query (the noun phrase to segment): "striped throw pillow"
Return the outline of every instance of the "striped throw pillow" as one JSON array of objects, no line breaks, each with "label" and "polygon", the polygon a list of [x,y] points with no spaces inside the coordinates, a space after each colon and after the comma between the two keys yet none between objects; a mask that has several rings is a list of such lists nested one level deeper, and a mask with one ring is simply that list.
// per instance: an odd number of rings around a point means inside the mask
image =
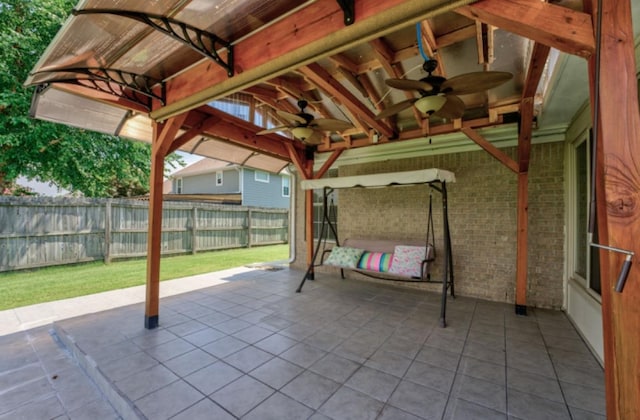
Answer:
[{"label": "striped throw pillow", "polygon": [[389,271],[389,270],[393,256],[394,255],[390,253],[374,252],[365,251],[362,255],[360,259],[357,268],[370,271],[385,272]]}]

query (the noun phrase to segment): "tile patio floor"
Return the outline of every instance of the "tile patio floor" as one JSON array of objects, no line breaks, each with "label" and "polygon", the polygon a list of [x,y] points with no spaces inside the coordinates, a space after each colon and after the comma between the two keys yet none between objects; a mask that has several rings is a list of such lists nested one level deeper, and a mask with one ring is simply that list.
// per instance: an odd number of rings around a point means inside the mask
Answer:
[{"label": "tile patio floor", "polygon": [[[307,282],[301,295],[293,292],[303,273],[287,269],[279,271],[256,270],[232,275],[223,284],[161,299],[159,329],[148,331],[143,328],[143,304],[136,304],[54,323],[52,336],[48,326],[0,338],[0,371],[0,419],[41,418],[260,419],[604,419],[604,380],[601,368],[562,312],[530,309],[529,317],[516,317],[513,306],[460,297],[449,301],[446,330],[438,327],[439,299],[436,295],[332,277],[319,273],[315,282]],[[89,373],[90,381],[79,366]]]}]

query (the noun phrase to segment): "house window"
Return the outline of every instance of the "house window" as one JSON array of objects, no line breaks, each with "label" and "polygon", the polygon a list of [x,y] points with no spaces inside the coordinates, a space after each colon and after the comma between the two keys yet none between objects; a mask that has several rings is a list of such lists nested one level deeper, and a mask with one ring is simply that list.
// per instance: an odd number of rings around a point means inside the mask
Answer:
[{"label": "house window", "polygon": [[223,184],[223,172],[221,171],[217,171],[216,174],[216,186],[222,186]]},{"label": "house window", "polygon": [[282,196],[285,197],[290,197],[290,178],[287,176],[282,176]]},{"label": "house window", "polygon": [[[599,253],[598,249],[589,246],[589,212],[591,197],[591,176],[593,168],[591,168],[591,139],[587,133],[582,139],[575,144],[572,151],[574,163],[573,168],[573,183],[572,194],[575,205],[573,222],[574,238],[574,262],[573,266],[574,276],[584,281],[585,287],[600,295],[601,291]],[[593,242],[598,243],[597,228],[593,234]]]},{"label": "house window", "polygon": [[267,172],[255,170],[255,181],[267,183],[269,183],[270,174]]},{"label": "house window", "polygon": [[176,189],[176,193],[178,194],[182,194],[183,190],[183,179],[181,178],[177,178],[175,182]]},{"label": "house window", "polygon": [[[313,212],[314,216],[314,239],[316,240],[320,238],[323,216],[323,194],[322,190],[314,190],[313,197],[314,207]],[[328,197],[328,214],[329,218],[337,232],[338,229],[338,220],[337,216],[338,210],[338,195],[336,190]],[[328,171],[325,177],[330,178],[339,176],[336,168]],[[327,241],[335,241],[335,236],[330,228],[327,227]]]}]

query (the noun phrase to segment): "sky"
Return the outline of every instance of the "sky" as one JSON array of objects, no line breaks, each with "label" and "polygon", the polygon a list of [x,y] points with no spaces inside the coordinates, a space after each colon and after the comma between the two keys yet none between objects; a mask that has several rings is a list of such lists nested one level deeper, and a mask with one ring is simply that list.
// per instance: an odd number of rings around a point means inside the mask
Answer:
[{"label": "sky", "polygon": [[[183,161],[187,164],[186,165],[185,167],[196,162],[202,159],[203,159],[203,157],[198,155],[190,154],[185,152],[177,151],[176,153],[181,156]],[[171,166],[167,166],[169,169],[169,175],[174,173],[184,168],[184,167],[180,167],[172,168]]]}]

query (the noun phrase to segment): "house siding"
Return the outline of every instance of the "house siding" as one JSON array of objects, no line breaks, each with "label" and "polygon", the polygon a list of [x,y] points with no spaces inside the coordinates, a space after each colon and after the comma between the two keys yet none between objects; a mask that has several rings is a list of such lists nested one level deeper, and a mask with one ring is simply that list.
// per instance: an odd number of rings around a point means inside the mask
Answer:
[{"label": "house siding", "polygon": [[276,208],[289,208],[291,198],[282,196],[282,176],[277,174],[269,173],[269,183],[255,181],[255,170],[245,169],[242,177],[243,181],[243,205],[248,206],[254,206]]},{"label": "house siding", "polygon": [[[433,167],[449,170],[455,173],[457,181],[448,185],[448,206],[451,231],[456,294],[510,303],[515,303],[517,176],[483,150],[345,166],[339,167],[339,175],[344,176],[414,170]],[[527,303],[532,307],[561,308],[563,300],[564,236],[564,152],[564,142],[532,145],[529,178],[529,214]],[[338,229],[341,241],[347,238],[385,238],[399,240],[425,240],[429,193],[425,185],[393,188],[339,190]],[[431,274],[441,279],[443,256],[442,206],[439,193],[433,192],[433,203],[437,258]],[[294,265],[301,268],[305,265],[306,253],[304,231],[304,194],[297,194],[296,213],[296,260]],[[425,288],[436,291],[440,286],[421,283],[404,284],[404,286]],[[513,158],[516,158],[516,148],[501,149]]]},{"label": "house siding", "polygon": [[182,194],[223,194],[236,193],[240,192],[240,172],[236,170],[229,170],[224,171],[223,180],[223,185],[219,186],[216,185],[216,172],[185,177],[183,178],[183,185]]}]

